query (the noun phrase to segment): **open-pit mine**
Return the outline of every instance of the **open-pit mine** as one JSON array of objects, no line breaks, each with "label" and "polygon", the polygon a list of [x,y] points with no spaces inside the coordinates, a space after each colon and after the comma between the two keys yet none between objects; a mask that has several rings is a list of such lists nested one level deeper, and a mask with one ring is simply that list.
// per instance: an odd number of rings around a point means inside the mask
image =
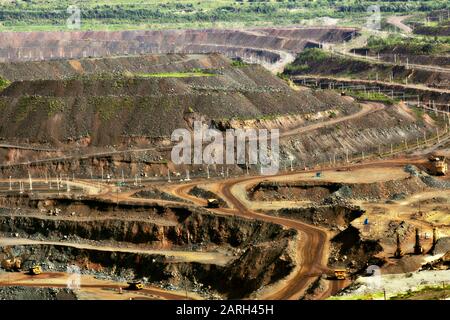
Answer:
[{"label": "open-pit mine", "polygon": [[[447,174],[447,159],[450,155],[449,87],[435,85],[449,77],[448,65],[442,64],[437,71],[421,61],[397,62],[358,54],[357,44],[367,31],[348,27],[297,27],[293,26],[238,29],[32,32],[0,32],[0,299],[292,299],[398,299],[427,285],[438,285],[434,300],[450,296],[450,180]],[[263,175],[261,163],[183,164],[173,162],[171,151],[176,143],[170,135],[178,128],[193,133],[195,121],[224,134],[230,129],[279,129],[279,169],[274,175]],[[307,61],[307,53],[320,51],[324,61]],[[384,79],[393,68],[396,73],[392,79]],[[379,70],[375,77],[370,70]]]}]

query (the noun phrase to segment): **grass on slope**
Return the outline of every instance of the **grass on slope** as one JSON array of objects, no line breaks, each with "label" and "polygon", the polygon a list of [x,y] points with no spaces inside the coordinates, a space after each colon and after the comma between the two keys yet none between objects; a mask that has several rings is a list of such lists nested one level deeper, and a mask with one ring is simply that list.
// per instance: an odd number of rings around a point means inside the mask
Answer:
[{"label": "grass on slope", "polygon": [[[331,58],[331,53],[318,48],[308,48],[303,51],[297,55],[296,59],[285,67],[284,72],[287,75],[299,73],[303,73],[309,71],[310,67],[310,64],[323,62],[330,58]],[[336,57],[337,60],[341,58]]]},{"label": "grass on slope", "polygon": [[[446,299],[450,297],[450,285],[447,285],[441,286],[427,286],[414,291],[410,290],[402,293],[398,293],[393,296],[387,298],[390,300],[441,300]],[[383,292],[377,292],[373,293],[361,294],[338,296],[333,296],[327,299],[329,300],[383,300],[384,296]]]},{"label": "grass on slope", "polygon": [[395,100],[391,98],[385,94],[376,92],[365,92],[348,90],[347,93],[349,95],[356,98],[357,99],[365,101],[370,101],[381,102],[390,105],[394,104]]},{"label": "grass on slope", "polygon": [[10,81],[7,80],[2,78],[1,76],[0,78],[0,91],[1,91],[10,85]]},{"label": "grass on slope", "polygon": [[390,300],[441,300],[446,299],[450,297],[450,285],[443,285],[445,286],[435,287],[428,286],[419,290],[413,291],[410,290],[405,293],[402,293],[390,298]]},{"label": "grass on slope", "polygon": [[394,36],[387,38],[375,37],[373,36],[368,39],[367,47],[372,51],[376,53],[391,52],[402,52],[414,55],[448,54],[450,51],[450,38],[443,37],[436,40],[434,37],[422,37],[406,38]]}]

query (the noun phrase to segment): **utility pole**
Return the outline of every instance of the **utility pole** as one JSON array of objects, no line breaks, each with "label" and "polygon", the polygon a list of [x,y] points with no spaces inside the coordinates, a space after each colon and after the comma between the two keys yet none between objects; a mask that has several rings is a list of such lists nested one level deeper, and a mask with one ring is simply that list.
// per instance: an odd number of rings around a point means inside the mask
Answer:
[{"label": "utility pole", "polygon": [[33,190],[32,181],[31,175],[29,171],[28,173],[29,179],[29,190],[32,191]]}]

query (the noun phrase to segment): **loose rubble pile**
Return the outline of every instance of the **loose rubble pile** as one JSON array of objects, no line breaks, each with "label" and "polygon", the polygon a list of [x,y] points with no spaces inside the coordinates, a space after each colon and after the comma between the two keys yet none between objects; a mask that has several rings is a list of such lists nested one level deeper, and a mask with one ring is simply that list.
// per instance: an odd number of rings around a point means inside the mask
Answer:
[{"label": "loose rubble pile", "polygon": [[77,297],[73,290],[65,288],[61,289],[57,288],[38,288],[34,287],[14,286],[10,286],[6,287],[0,287],[0,300],[77,300]]}]

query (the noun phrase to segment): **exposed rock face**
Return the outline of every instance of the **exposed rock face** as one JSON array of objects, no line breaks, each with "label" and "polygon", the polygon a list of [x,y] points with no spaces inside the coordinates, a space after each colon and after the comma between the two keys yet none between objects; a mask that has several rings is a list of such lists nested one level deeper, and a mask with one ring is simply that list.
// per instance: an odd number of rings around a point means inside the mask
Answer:
[{"label": "exposed rock face", "polygon": [[338,206],[316,206],[301,208],[286,208],[271,213],[292,219],[297,219],[305,222],[311,224],[325,227],[335,229],[339,227],[343,228],[348,226],[350,222],[362,215],[363,211],[357,208],[336,205]]},{"label": "exposed rock face", "polygon": [[380,263],[379,259],[374,258],[375,255],[383,250],[379,242],[374,240],[365,240],[361,239],[360,232],[354,227],[350,225],[347,229],[341,232],[331,239],[331,250],[329,260],[329,265],[341,267],[344,266],[348,267],[352,271],[358,271],[364,269],[369,264],[376,264]]},{"label": "exposed rock face", "polygon": [[[7,140],[22,143],[45,143],[58,146],[75,142],[81,146],[102,147],[123,144],[133,137],[150,138],[169,137],[176,128],[192,128],[192,119],[202,120],[207,124],[216,119],[257,119],[270,115],[274,117],[289,114],[308,114],[327,110],[337,105],[354,109],[358,106],[334,94],[326,96],[309,90],[295,91],[284,81],[258,65],[233,66],[230,60],[216,53],[204,56],[190,55],[148,56],[141,58],[111,58],[80,61],[77,70],[67,61],[23,63],[16,67],[8,65],[0,66],[0,75],[13,79],[33,79],[13,82],[0,93],[0,106],[3,116],[0,120],[0,136]],[[32,69],[47,80],[38,80],[27,74]],[[197,72],[199,76],[182,76],[190,70]],[[72,70],[67,72],[69,79],[61,79],[61,74],[65,74],[66,69]]]},{"label": "exposed rock face", "polygon": [[36,288],[32,287],[12,286],[6,287],[0,287],[0,299],[9,300],[76,300],[77,298],[73,291],[69,289],[49,288]]},{"label": "exposed rock face", "polygon": [[[0,232],[2,236],[45,241],[40,243],[20,244],[0,247],[0,260],[12,256],[21,258],[25,269],[38,260],[45,270],[54,271],[65,271],[68,264],[74,264],[80,267],[83,272],[105,277],[111,277],[122,281],[134,278],[147,278],[150,283],[162,282],[168,285],[182,285],[187,277],[192,286],[201,284],[230,298],[244,298],[262,286],[273,283],[289,274],[295,266],[291,253],[290,246],[296,235],[295,230],[285,229],[279,225],[235,217],[212,215],[203,210],[183,206],[165,207],[146,205],[122,205],[118,207],[111,203],[89,200],[71,200],[67,199],[31,200],[23,199],[15,201],[14,205],[21,205],[22,213],[18,215],[11,215],[9,209],[0,209]],[[225,264],[184,262],[163,254],[143,253],[137,250],[129,252],[102,250],[101,246],[123,248],[156,248],[186,250],[191,251],[194,256],[196,251],[223,250],[233,257]],[[47,214],[47,210],[54,211],[55,207],[59,209],[57,216]],[[12,205],[14,200],[10,197],[1,203]]]},{"label": "exposed rock face", "polygon": [[76,58],[131,54],[154,53],[196,53],[219,52],[232,57],[239,56],[256,59],[273,63],[283,58],[282,54],[286,52],[299,52],[304,48],[322,42],[337,42],[347,38],[356,30],[352,28],[312,28],[258,28],[250,30],[216,29],[190,30],[144,30],[104,32],[100,31],[78,32],[29,32],[25,33],[5,32],[0,35],[0,42],[2,46],[0,50],[0,61],[22,61],[65,58]]}]

